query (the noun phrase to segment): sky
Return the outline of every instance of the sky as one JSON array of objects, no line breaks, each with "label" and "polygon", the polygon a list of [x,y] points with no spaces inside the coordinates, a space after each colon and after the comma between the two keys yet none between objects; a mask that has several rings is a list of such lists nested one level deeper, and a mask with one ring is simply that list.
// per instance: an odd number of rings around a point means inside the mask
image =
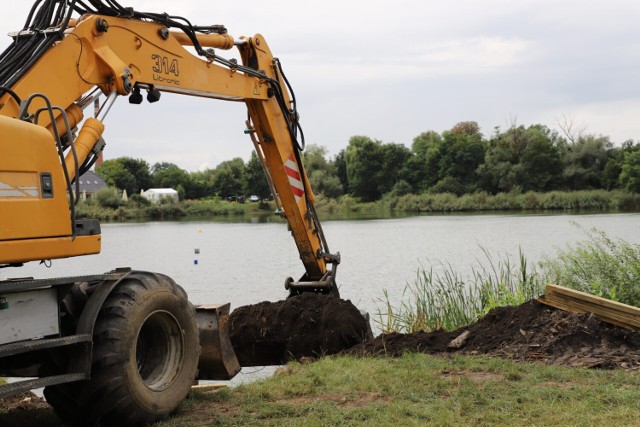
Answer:
[{"label": "sky", "polygon": [[[295,92],[306,142],[326,147],[330,158],[346,147],[351,136],[362,135],[387,143],[401,143],[410,147],[415,136],[430,130],[441,132],[462,121],[476,121],[485,135],[490,136],[498,126],[542,124],[559,131],[568,124],[586,133],[610,136],[614,144],[640,139],[640,39],[639,34],[640,4],[637,0],[583,1],[565,0],[391,0],[305,2],[289,0],[226,2],[206,0],[119,0],[120,4],[137,10],[183,16],[196,25],[224,24],[234,38],[262,33],[283,68]],[[189,171],[202,170],[239,156],[247,161],[254,146],[244,133],[246,114],[245,104],[164,94],[159,103],[131,106],[125,98],[119,99],[105,120],[105,159],[125,156],[144,159],[151,164],[160,161],[172,162]],[[3,35],[22,27],[32,2],[17,2],[0,17],[0,49],[4,49],[11,41]],[[219,52],[223,57],[237,57],[233,51]]]}]

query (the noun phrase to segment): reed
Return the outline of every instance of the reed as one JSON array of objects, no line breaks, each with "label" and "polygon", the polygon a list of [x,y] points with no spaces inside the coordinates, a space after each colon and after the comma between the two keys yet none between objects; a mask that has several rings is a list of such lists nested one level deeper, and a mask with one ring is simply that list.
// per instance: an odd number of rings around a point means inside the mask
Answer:
[{"label": "reed", "polygon": [[469,324],[496,307],[518,305],[544,294],[544,286],[549,282],[630,305],[640,306],[640,245],[617,239],[613,239],[597,229],[584,230],[586,239],[559,251],[553,258],[546,258],[536,265],[531,266],[521,249],[515,262],[508,256],[495,257],[483,248],[483,259],[471,268],[471,274],[464,276],[447,264],[437,265],[439,272],[434,272],[433,266],[427,268],[419,266],[415,281],[406,284],[398,301],[384,289],[381,301],[384,309],[378,309],[374,320],[383,333],[396,332],[407,333],[440,329],[453,330]]},{"label": "reed", "polygon": [[385,200],[394,210],[423,213],[436,212],[496,211],[551,210],[627,211],[640,209],[640,195],[617,191],[593,190],[586,190],[582,191],[554,191],[545,193],[529,192],[523,193],[516,191],[492,195],[485,192],[479,192],[458,196],[446,193],[432,193],[412,194],[396,197],[389,197]]},{"label": "reed", "polygon": [[484,260],[471,268],[471,273],[468,278],[458,272],[449,264],[440,264],[436,273],[433,267],[420,266],[414,281],[406,284],[399,301],[395,302],[387,290],[383,290],[383,297],[379,302],[383,304],[384,310],[378,310],[374,320],[383,333],[395,332],[408,333],[420,331],[426,332],[439,329],[452,330],[470,324],[493,308],[501,306],[518,305],[543,293],[544,284],[535,268],[530,266],[525,256],[519,251],[517,262],[513,262],[509,256],[504,256],[496,260],[487,250],[483,248]]}]

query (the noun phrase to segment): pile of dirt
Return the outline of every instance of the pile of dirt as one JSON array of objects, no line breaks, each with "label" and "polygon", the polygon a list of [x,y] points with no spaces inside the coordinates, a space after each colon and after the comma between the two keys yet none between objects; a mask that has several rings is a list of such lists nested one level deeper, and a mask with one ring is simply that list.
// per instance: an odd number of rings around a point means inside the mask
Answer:
[{"label": "pile of dirt", "polygon": [[20,394],[5,398],[0,399],[0,426],[23,427],[31,426],[48,427],[61,425],[53,414],[51,408],[44,399],[31,392],[26,392]]},{"label": "pile of dirt", "polygon": [[330,296],[311,293],[305,293],[279,302],[264,302],[237,308],[230,314],[229,325],[231,341],[241,366],[260,366],[284,364],[291,360],[298,360],[306,358],[316,358],[337,353],[372,338],[369,322],[351,302]]},{"label": "pile of dirt", "polygon": [[346,350],[343,354],[358,355],[382,355],[397,356],[407,351],[423,352],[429,354],[445,354],[449,353],[496,356],[519,360],[541,360],[551,364],[607,369],[622,368],[640,368],[640,333],[632,331],[603,322],[590,313],[577,314],[555,309],[535,301],[530,301],[517,307],[496,308],[472,325],[450,332],[440,330],[428,333],[384,334]]}]

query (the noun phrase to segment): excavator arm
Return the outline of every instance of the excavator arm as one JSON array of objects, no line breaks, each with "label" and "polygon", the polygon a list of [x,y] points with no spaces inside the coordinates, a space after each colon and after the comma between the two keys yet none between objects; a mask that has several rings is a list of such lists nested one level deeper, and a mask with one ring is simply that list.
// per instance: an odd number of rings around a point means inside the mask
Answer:
[{"label": "excavator arm", "polygon": [[[287,221],[306,271],[299,281],[288,278],[285,284],[292,294],[308,290],[337,294],[335,275],[340,255],[330,253],[314,208],[315,199],[300,155],[304,145],[293,95],[278,59],[274,58],[265,40],[260,34],[235,40],[221,26],[197,27],[165,15],[139,13],[132,10],[107,8],[101,1],[90,1],[100,5],[91,13],[72,2],[68,9],[59,10],[57,22],[42,25],[42,14],[30,17],[30,24],[14,35],[14,43],[0,57],[0,129],[4,137],[0,144],[0,198],[3,220],[0,229],[0,265],[15,265],[30,261],[97,253],[100,249],[99,225],[94,222],[77,220],[74,213],[73,182],[90,166],[103,146],[104,119],[117,99],[126,96],[132,104],[142,102],[142,90],[147,91],[147,100],[154,102],[165,92],[247,103],[247,130],[261,159],[279,209]],[[98,98],[105,99],[97,116],[84,119],[83,110]],[[218,51],[238,48],[242,63],[219,56]],[[72,11],[84,12],[77,20],[72,18]]]}]

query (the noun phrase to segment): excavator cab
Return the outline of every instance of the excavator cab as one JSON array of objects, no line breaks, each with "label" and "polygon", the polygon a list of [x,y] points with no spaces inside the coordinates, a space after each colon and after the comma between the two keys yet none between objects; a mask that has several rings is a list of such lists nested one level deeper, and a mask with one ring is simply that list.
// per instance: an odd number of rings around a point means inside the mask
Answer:
[{"label": "excavator cab", "polygon": [[70,184],[64,173],[59,156],[59,151],[50,132],[43,127],[29,122],[0,116],[0,203],[2,207],[2,226],[0,226],[0,260],[3,265],[18,265],[35,259],[44,260],[90,254],[100,253],[100,227],[97,221],[76,219],[73,213],[73,204],[69,205],[69,197],[74,197]]}]

